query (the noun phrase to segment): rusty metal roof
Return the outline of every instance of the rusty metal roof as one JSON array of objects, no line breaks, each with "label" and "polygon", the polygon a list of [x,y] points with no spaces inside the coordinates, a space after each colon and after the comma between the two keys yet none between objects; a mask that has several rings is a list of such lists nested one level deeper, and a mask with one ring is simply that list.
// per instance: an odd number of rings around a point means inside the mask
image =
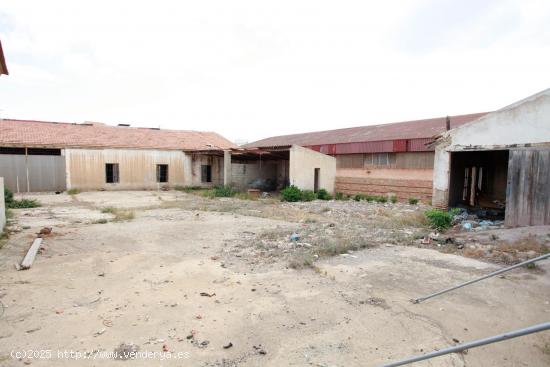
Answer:
[{"label": "rusty metal roof", "polygon": [[[354,143],[393,140],[430,138],[445,131],[446,129],[446,117],[440,117],[428,119],[382,124],[305,133],[299,134],[285,135],[272,137],[246,144],[242,147],[257,147],[291,145],[294,144],[302,146],[309,146],[329,144]],[[487,114],[487,112],[453,116],[450,116],[451,128],[454,128],[466,123],[477,119]]]},{"label": "rusty metal roof", "polygon": [[237,146],[217,133],[183,130],[165,130],[150,128],[137,128],[124,126],[111,126],[100,123],[84,123],[84,124],[7,119],[0,119],[0,146],[54,147],[59,148],[69,147],[90,148],[119,148],[142,149],[175,150],[216,150],[237,148]]}]

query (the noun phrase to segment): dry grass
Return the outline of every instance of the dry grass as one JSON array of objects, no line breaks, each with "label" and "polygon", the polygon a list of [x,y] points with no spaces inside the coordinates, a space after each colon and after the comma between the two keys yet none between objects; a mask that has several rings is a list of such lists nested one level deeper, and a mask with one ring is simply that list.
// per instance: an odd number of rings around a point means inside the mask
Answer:
[{"label": "dry grass", "polygon": [[538,254],[546,254],[549,250],[547,246],[541,243],[535,238],[530,236],[530,237],[512,242],[508,242],[502,241],[497,245],[496,250],[498,251],[515,255],[522,252],[530,252],[532,251]]},{"label": "dry grass", "polygon": [[473,249],[472,248],[468,248],[464,250],[463,255],[470,258],[474,258],[477,259],[485,257],[486,252],[482,249],[477,248]]},{"label": "dry grass", "polygon": [[[129,210],[121,209],[113,207],[105,207],[101,209],[101,213],[107,214],[111,214],[114,216],[113,221],[116,222],[127,221],[131,220],[135,218],[135,213],[133,210]],[[101,219],[94,221],[93,224],[103,224],[109,222],[105,219]]]},{"label": "dry grass", "polygon": [[302,252],[300,253],[296,253],[294,257],[289,261],[288,267],[292,269],[296,269],[313,268],[315,259],[314,258],[311,254]]}]

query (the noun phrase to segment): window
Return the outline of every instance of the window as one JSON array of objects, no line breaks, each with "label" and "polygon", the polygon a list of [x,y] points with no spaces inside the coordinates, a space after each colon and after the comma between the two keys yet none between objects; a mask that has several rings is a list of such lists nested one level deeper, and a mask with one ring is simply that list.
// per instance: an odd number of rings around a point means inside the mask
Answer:
[{"label": "window", "polygon": [[108,163],[105,165],[106,179],[106,183],[118,183],[119,181],[119,164],[115,163]]},{"label": "window", "polygon": [[201,165],[201,182],[205,183],[209,183],[212,182],[211,169],[211,165]]},{"label": "window", "polygon": [[157,177],[157,182],[161,183],[165,183],[168,182],[168,165],[164,164],[158,164],[157,167],[156,175]]}]

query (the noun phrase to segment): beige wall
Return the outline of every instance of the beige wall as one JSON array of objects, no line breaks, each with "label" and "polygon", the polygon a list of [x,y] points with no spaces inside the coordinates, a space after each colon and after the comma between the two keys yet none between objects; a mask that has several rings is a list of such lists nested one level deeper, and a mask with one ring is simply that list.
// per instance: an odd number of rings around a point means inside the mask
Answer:
[{"label": "beige wall", "polygon": [[303,189],[314,190],[314,168],[320,168],[320,188],[324,188],[330,193],[334,193],[336,173],[336,158],[305,148],[299,146],[293,145],[290,150],[289,176],[291,184]]},{"label": "beige wall", "polygon": [[409,180],[427,180],[431,181],[433,176],[433,169],[401,169],[393,168],[353,169],[342,169],[338,168],[336,172],[338,177],[354,177],[379,178]]},{"label": "beige wall", "polygon": [[0,199],[0,233],[3,232],[6,222],[5,210],[4,193],[4,181],[3,177],[0,177],[0,194],[1,192]]},{"label": "beige wall", "polygon": [[[85,190],[104,189],[110,190],[125,189],[156,189],[165,186],[185,185],[184,165],[185,157],[182,151],[141,150],[121,149],[65,149],[67,177],[67,188],[76,188]],[[120,183],[105,183],[105,163],[119,163]],[[156,183],[156,168],[157,164],[168,164],[168,183]]]}]

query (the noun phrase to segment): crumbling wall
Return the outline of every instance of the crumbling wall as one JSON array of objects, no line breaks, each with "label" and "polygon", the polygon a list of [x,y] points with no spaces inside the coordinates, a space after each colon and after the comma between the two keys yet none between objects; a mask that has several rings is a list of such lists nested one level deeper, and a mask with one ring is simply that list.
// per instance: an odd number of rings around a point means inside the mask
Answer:
[{"label": "crumbling wall", "polygon": [[334,194],[336,173],[336,158],[305,148],[299,146],[293,145],[290,150],[289,174],[290,184],[294,185],[302,189],[313,190],[314,186],[315,168],[320,168],[320,176],[319,187],[324,189]]},{"label": "crumbling wall", "polygon": [[[191,167],[190,171],[185,171],[184,175],[190,177],[190,183],[186,186],[198,186],[207,187],[223,185],[223,157],[219,156],[204,154],[200,154],[191,154]],[[211,165],[211,176],[212,182],[202,182],[201,169],[202,165]]]},{"label": "crumbling wall", "polygon": [[261,162],[256,161],[252,162],[232,163],[231,170],[231,182],[237,189],[242,190],[248,189],[251,183],[256,180],[272,180],[278,183],[281,181],[280,172],[280,166],[285,163],[282,161],[265,161]]}]

